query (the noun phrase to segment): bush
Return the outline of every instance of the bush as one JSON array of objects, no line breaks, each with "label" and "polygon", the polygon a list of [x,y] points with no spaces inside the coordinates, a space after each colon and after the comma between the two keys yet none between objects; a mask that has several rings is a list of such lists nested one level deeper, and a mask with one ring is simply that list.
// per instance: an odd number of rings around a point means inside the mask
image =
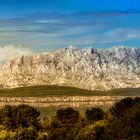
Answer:
[{"label": "bush", "polygon": [[93,124],[88,125],[80,130],[78,136],[77,134],[76,140],[99,140],[102,135],[102,133],[103,133],[106,126],[106,122],[102,120],[100,121],[98,121]]},{"label": "bush", "polygon": [[17,133],[18,140],[36,140],[38,136],[36,128],[32,126],[27,127],[29,128],[24,128],[22,127],[18,128]]}]

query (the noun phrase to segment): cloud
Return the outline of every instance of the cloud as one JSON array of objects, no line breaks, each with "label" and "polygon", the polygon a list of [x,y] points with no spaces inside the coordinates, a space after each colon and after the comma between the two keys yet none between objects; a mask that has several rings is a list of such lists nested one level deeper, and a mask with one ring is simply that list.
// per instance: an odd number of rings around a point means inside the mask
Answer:
[{"label": "cloud", "polygon": [[[86,28],[91,28],[91,30],[95,28],[97,26],[101,26],[106,28],[106,26],[110,26],[114,20],[111,20],[110,17],[125,15],[138,14],[140,14],[140,12],[138,11],[103,11],[101,12],[85,12],[68,14],[68,13],[63,14],[58,12],[38,13],[31,14],[25,15],[24,16],[11,19],[0,19],[0,34],[7,33],[5,34],[19,33],[21,34],[26,33],[30,35],[31,34],[41,34],[39,33],[46,34],[59,34],[59,36],[61,32],[62,35],[65,34],[65,29],[66,31],[68,30],[72,28],[72,29],[77,27],[77,28],[81,27]],[[74,31],[75,33],[75,29],[70,31]]]},{"label": "cloud", "polygon": [[119,42],[131,40],[136,39],[140,39],[140,28],[139,30],[137,29],[129,28],[123,29],[125,28],[116,28],[105,32],[101,35],[100,36],[98,35],[99,36],[94,36],[94,38],[96,41],[97,42],[104,43]]},{"label": "cloud", "polygon": [[67,13],[63,14],[58,12],[38,13],[23,15],[25,16],[9,19],[0,19],[0,31],[1,33],[5,32],[10,33],[14,32],[25,33],[37,33],[54,34],[59,33],[65,29],[82,26],[87,27],[87,26],[91,27],[99,25],[106,26],[109,24],[110,24],[114,23],[112,19],[112,18],[117,16],[119,17],[123,16],[128,17],[132,15],[140,15],[140,11],[137,11],[130,10],[126,11],[111,11],[91,12],[80,12],[69,14]]},{"label": "cloud", "polygon": [[127,10],[129,11],[115,11],[85,12],[66,13],[54,12],[38,13],[23,15],[24,16],[8,19],[0,19],[0,40],[1,44],[20,44],[24,46],[29,46],[40,49],[47,49],[51,50],[53,48],[58,48],[58,46],[64,47],[68,44],[76,45],[77,44],[82,45],[80,44],[87,45],[93,45],[94,43],[99,44],[115,42],[120,41],[134,40],[139,38],[140,24],[140,11]]},{"label": "cloud", "polygon": [[24,48],[20,46],[8,45],[6,46],[1,47],[0,45],[0,65],[9,59],[19,56],[24,55],[30,55],[34,53],[33,51],[27,48]]},{"label": "cloud", "polygon": [[97,13],[93,12],[89,13],[85,12],[85,13],[64,14],[57,12],[54,12],[50,13],[38,13],[26,15],[22,17],[18,17],[16,18],[3,20],[2,18],[0,21],[0,33],[16,33],[14,32],[23,33],[33,33],[54,34],[65,33],[64,29],[65,30],[68,30],[69,28],[78,27],[78,28],[82,26],[83,27],[87,27],[87,26],[92,28],[94,24],[94,26],[107,24],[107,21],[101,20],[102,19],[97,19],[96,15],[102,15],[102,13]]}]

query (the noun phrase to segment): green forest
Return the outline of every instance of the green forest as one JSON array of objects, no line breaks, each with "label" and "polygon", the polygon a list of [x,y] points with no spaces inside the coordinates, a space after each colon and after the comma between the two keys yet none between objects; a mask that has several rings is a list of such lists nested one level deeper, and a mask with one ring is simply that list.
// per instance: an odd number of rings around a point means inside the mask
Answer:
[{"label": "green forest", "polygon": [[66,108],[62,108],[57,110],[55,115],[50,117],[39,118],[40,113],[37,109],[27,105],[11,106],[6,106],[0,109],[0,140],[140,140],[140,97],[130,98],[131,97],[120,100],[122,101],[117,102],[111,107],[107,111],[103,111],[101,108],[95,107],[90,108],[85,110],[85,112],[80,112],[70,107]]}]

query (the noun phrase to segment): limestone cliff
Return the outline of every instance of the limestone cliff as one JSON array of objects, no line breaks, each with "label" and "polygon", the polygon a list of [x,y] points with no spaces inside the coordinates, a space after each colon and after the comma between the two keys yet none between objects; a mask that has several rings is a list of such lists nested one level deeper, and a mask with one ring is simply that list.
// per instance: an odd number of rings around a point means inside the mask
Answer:
[{"label": "limestone cliff", "polygon": [[115,47],[107,49],[101,49],[89,48],[79,49],[72,47],[67,48],[61,49],[54,52],[48,52],[31,56],[23,56],[10,60],[4,64],[0,71],[0,83],[1,87],[15,87],[35,85],[61,85],[72,86],[86,89],[95,90],[107,90],[115,88],[139,87],[140,87],[140,48]]},{"label": "limestone cliff", "polygon": [[[47,96],[49,97],[0,97],[0,107],[2,107],[6,105],[13,105],[26,104],[35,107],[40,107],[38,108],[45,107],[83,107],[89,107],[98,106],[109,107],[113,105],[114,103],[119,101],[124,98],[126,98],[126,96],[89,96],[68,96],[54,97],[50,96],[52,97]],[[133,98],[132,95],[131,97]]]}]

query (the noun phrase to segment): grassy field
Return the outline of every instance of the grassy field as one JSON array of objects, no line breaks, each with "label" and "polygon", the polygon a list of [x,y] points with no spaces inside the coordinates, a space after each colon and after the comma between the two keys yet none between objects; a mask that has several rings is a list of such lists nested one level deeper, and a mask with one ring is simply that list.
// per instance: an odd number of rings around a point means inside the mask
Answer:
[{"label": "grassy field", "polygon": [[108,91],[93,91],[81,89],[72,87],[58,86],[32,86],[30,87],[23,87],[11,89],[0,89],[0,97],[37,97],[54,96],[140,96],[140,88],[136,88],[120,89],[116,89]]}]

